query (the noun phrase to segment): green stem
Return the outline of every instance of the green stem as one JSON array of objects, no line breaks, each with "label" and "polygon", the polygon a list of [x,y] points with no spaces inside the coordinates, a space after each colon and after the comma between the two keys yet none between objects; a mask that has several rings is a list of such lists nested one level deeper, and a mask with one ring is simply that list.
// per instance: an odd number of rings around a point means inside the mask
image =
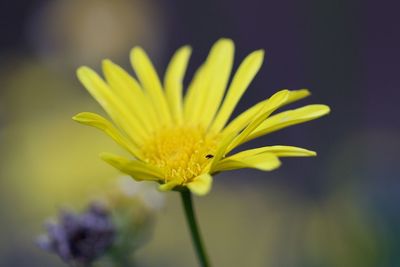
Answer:
[{"label": "green stem", "polygon": [[180,190],[183,205],[185,212],[187,222],[191,233],[193,244],[195,248],[198,258],[201,267],[210,267],[210,266],[206,252],[199,231],[193,206],[191,192],[188,190]]},{"label": "green stem", "polygon": [[131,267],[135,266],[135,265],[132,260],[128,257],[117,257],[119,258],[114,258],[113,261],[114,267]]},{"label": "green stem", "polygon": [[115,247],[113,251],[111,251],[110,256],[110,260],[112,263],[114,267],[132,267],[136,266],[131,254],[131,250],[125,247],[117,246],[119,247]]}]

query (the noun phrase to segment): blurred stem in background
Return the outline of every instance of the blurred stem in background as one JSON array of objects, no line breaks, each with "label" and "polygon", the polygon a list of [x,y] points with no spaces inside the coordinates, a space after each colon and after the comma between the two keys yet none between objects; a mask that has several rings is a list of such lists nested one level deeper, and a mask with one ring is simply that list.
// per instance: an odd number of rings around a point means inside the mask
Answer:
[{"label": "blurred stem in background", "polygon": [[198,258],[201,267],[210,267],[209,261],[202,240],[197,223],[193,205],[191,192],[186,189],[182,189],[184,190],[180,191],[181,196],[187,222],[191,233],[193,244],[195,248]]},{"label": "blurred stem in background", "polygon": [[130,254],[123,253],[119,253],[115,250],[111,253],[110,254],[111,262],[113,267],[132,267],[136,266],[136,265],[133,259]]}]

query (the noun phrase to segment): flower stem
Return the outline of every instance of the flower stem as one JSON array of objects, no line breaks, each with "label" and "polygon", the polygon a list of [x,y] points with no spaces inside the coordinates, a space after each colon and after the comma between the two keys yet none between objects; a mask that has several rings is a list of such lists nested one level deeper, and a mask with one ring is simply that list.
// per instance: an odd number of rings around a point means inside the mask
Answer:
[{"label": "flower stem", "polygon": [[181,190],[180,192],[187,222],[191,233],[193,244],[195,248],[198,258],[201,267],[210,267],[210,266],[206,252],[199,231],[193,206],[191,192],[188,190]]}]

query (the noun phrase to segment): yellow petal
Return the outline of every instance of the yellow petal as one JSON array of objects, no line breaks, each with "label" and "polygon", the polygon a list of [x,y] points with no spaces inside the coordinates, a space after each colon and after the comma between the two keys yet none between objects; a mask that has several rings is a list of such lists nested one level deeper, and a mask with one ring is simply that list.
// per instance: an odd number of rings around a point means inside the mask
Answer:
[{"label": "yellow petal", "polygon": [[189,85],[187,92],[184,98],[183,109],[184,120],[186,123],[190,122],[194,124],[198,123],[198,118],[194,115],[199,113],[200,105],[199,101],[202,90],[206,89],[206,84],[208,84],[207,76],[206,67],[205,63],[199,67],[196,71],[192,80]]},{"label": "yellow petal", "polygon": [[138,160],[133,160],[127,159],[123,157],[107,153],[102,153],[100,156],[103,160],[122,172],[127,174],[131,176],[136,180],[145,180],[156,181],[160,180],[163,176],[161,170],[156,167],[142,162]]},{"label": "yellow petal", "polygon": [[212,186],[212,182],[213,180],[211,175],[207,173],[206,173],[194,178],[189,184],[188,182],[187,186],[191,192],[197,195],[202,196],[208,194],[210,191]]},{"label": "yellow petal", "polygon": [[266,134],[276,131],[289,126],[306,122],[312,120],[316,119],[329,113],[331,109],[325,105],[308,105],[303,107],[296,109],[283,112],[270,117],[257,127],[244,141],[245,142]]},{"label": "yellow petal", "polygon": [[178,50],[172,58],[167,68],[165,76],[164,84],[166,92],[166,96],[173,118],[176,123],[181,124],[183,120],[183,111],[182,96],[183,82],[184,76],[186,71],[189,58],[191,54],[191,48],[188,46],[184,46]]},{"label": "yellow petal", "polygon": [[[223,131],[223,133],[228,133],[230,132],[237,131],[237,129],[243,129],[253,118],[256,114],[260,112],[260,111],[264,105],[268,100],[268,99],[260,102],[248,109],[231,121]],[[282,107],[288,104],[301,99],[310,95],[310,92],[306,89],[303,89],[299,90],[289,91],[289,94],[287,99],[282,105]]]},{"label": "yellow petal", "polygon": [[73,120],[86,125],[94,127],[101,130],[109,136],[117,143],[127,150],[135,156],[140,158],[140,152],[137,147],[131,141],[121,134],[119,130],[114,127],[113,124],[101,116],[97,114],[88,112],[84,112],[74,115]]},{"label": "yellow petal", "polygon": [[160,80],[151,61],[143,49],[139,47],[136,47],[132,49],[130,56],[132,65],[143,87],[146,91],[148,96],[152,103],[154,109],[159,117],[161,123],[167,125],[171,125],[171,115],[161,84]]},{"label": "yellow petal", "polygon": [[130,111],[132,115],[137,117],[142,128],[146,129],[147,133],[151,133],[154,129],[158,127],[158,123],[156,115],[153,108],[152,108],[148,98],[144,94],[141,87],[137,81],[123,69],[109,60],[104,60],[102,65],[104,74],[106,79],[110,86],[118,97],[119,97],[120,101],[124,102],[127,107]]},{"label": "yellow petal", "polygon": [[98,74],[89,68],[85,67],[80,67],[77,72],[78,77],[81,82],[89,92],[97,101],[114,121],[120,129],[124,130],[128,135],[136,144],[140,144],[146,135],[145,133],[136,120],[129,111],[124,103],[111,91],[109,87]]},{"label": "yellow petal", "polygon": [[311,94],[309,90],[307,89],[300,89],[298,90],[294,90],[290,91],[290,93],[287,100],[286,99],[285,105],[286,105],[304,98],[310,95]]},{"label": "yellow petal", "polygon": [[237,157],[228,157],[218,163],[213,171],[215,172],[245,168],[253,168],[265,171],[270,171],[275,169],[279,167],[281,163],[276,155],[269,153],[261,153],[250,156],[244,157],[235,156]]},{"label": "yellow petal", "polygon": [[297,147],[276,145],[277,146],[269,146],[246,150],[230,156],[231,159],[248,157],[263,153],[271,153],[278,157],[303,157],[316,156],[316,152],[301,148]]},{"label": "yellow petal", "polygon": [[227,149],[227,148],[237,135],[237,133],[236,132],[232,132],[221,136],[221,138],[218,146],[216,150],[211,164],[210,169],[213,170],[220,160],[225,157]]},{"label": "yellow petal", "polygon": [[287,99],[289,94],[289,90],[283,90],[276,93],[267,100],[262,109],[259,113],[248,125],[232,142],[228,147],[226,153],[227,153],[242,143],[245,138],[257,128],[271,113],[277,109],[282,106]]},{"label": "yellow petal", "polygon": [[234,44],[232,40],[228,39],[220,39],[211,50],[207,64],[209,79],[209,83],[207,87],[202,90],[203,93],[200,99],[201,105],[200,114],[197,114],[201,124],[207,128],[215,116],[217,111],[220,106],[227,87],[233,65],[234,57]]},{"label": "yellow petal", "polygon": [[198,70],[195,75],[193,80],[190,84],[188,90],[184,103],[184,115],[185,121],[195,124],[201,123],[203,126],[207,127],[213,118],[220,104],[226,88],[229,78],[233,63],[234,47],[232,40],[226,39],[220,39],[212,47],[206,61]]},{"label": "yellow petal", "polygon": [[160,185],[159,188],[160,191],[170,191],[176,187],[176,186],[181,185],[181,180],[180,182],[177,178],[176,180],[172,180],[166,183]]},{"label": "yellow petal", "polygon": [[235,75],[234,76],[226,97],[216,118],[211,128],[211,132],[219,132],[225,125],[228,120],[241,97],[246,90],[256,74],[259,70],[262,64],[264,56],[264,50],[259,50],[252,53],[246,57],[239,67]]}]

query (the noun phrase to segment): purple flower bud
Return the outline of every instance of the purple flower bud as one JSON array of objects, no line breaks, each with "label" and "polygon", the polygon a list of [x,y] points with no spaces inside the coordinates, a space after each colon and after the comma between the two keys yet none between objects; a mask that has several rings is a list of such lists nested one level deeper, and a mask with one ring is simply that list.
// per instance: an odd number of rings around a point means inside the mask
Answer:
[{"label": "purple flower bud", "polygon": [[104,254],[108,248],[110,248],[113,243],[115,235],[115,230],[108,211],[103,207],[97,204],[92,204],[86,212],[82,214],[77,214],[67,211],[61,212],[58,223],[50,223],[46,225],[47,234],[38,238],[37,243],[44,250],[58,254],[65,262],[77,262],[85,265],[93,261]]}]

